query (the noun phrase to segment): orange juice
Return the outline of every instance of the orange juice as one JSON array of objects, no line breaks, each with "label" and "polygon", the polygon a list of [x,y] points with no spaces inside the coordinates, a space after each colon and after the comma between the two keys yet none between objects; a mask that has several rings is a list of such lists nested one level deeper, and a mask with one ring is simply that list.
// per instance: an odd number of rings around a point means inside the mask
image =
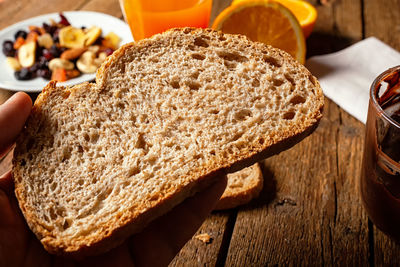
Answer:
[{"label": "orange juice", "polygon": [[208,26],[212,4],[212,0],[128,0],[120,0],[122,9],[123,9],[125,18],[131,29],[135,41],[146,38],[171,28],[188,26],[205,28]]}]

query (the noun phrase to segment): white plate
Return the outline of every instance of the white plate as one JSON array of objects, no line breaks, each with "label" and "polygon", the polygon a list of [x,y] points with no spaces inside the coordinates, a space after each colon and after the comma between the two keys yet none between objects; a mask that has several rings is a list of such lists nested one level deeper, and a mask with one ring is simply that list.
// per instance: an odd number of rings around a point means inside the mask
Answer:
[{"label": "white plate", "polygon": [[[128,25],[124,21],[109,15],[101,13],[88,11],[71,11],[69,12],[62,12],[71,24],[72,26],[79,27],[84,26],[89,27],[94,25],[101,28],[103,36],[111,31],[117,34],[121,39],[120,45],[133,41],[133,39]],[[0,50],[0,88],[16,91],[35,92],[40,92],[49,81],[42,78],[41,77],[25,81],[19,81],[14,76],[14,71],[7,65],[5,56]],[[42,22],[49,23],[51,18],[57,21],[61,20],[58,13],[51,13],[26,20],[10,26],[0,31],[0,46],[6,39],[14,40],[14,34],[19,30],[28,30],[28,25],[42,26]],[[95,74],[83,74],[76,78],[57,84],[60,85],[72,85],[87,81],[95,80]]]}]

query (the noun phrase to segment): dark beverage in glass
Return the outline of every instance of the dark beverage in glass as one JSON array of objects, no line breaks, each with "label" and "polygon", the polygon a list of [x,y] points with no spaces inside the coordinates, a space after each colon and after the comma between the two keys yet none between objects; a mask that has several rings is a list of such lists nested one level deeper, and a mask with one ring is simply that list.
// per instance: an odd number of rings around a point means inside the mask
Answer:
[{"label": "dark beverage in glass", "polygon": [[400,243],[400,66],[388,70],[376,78],[371,87],[367,123],[361,181],[361,194],[364,206],[372,222],[380,229]]}]

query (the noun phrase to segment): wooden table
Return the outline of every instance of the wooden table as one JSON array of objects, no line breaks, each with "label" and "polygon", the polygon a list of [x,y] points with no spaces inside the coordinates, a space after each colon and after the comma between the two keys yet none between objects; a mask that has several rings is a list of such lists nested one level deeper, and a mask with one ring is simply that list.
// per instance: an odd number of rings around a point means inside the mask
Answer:
[{"label": "wooden table", "polygon": [[[375,265],[400,266],[400,245],[396,244],[371,224],[361,204],[358,184],[360,173],[364,134],[364,125],[346,113],[330,100],[326,99],[324,117],[315,133],[291,149],[264,161],[262,165],[265,179],[265,188],[260,198],[245,207],[229,211],[212,213],[202,226],[198,233],[208,233],[214,240],[208,244],[192,238],[172,262],[170,266],[212,266],[216,265],[239,266],[292,265],[318,266],[325,265],[362,266]],[[312,0],[311,3],[317,7],[319,15],[314,32],[307,41],[308,56],[336,51],[369,36],[375,36],[400,51],[400,2],[396,0],[364,0],[360,1],[348,0]],[[52,0],[50,5],[48,1],[38,0],[1,0],[0,5],[0,29],[19,21],[37,15],[64,10],[90,10],[104,12],[122,19],[122,14],[117,0]],[[212,19],[229,4],[231,0],[214,0]],[[0,89],[0,103],[6,100],[12,93]]]}]

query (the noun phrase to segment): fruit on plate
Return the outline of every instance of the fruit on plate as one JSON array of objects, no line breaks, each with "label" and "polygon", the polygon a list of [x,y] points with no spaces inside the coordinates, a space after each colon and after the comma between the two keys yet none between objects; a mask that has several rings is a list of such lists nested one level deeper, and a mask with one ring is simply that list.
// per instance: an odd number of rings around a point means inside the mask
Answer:
[{"label": "fruit on plate", "polygon": [[304,35],[301,27],[297,19],[289,9],[275,1],[246,0],[228,7],[219,14],[211,27],[226,33],[233,33],[244,34],[252,40],[262,42],[281,49],[287,52],[301,63],[305,62],[306,47]]},{"label": "fruit on plate", "polygon": [[[41,27],[33,25],[28,26],[29,31],[19,30],[14,34],[14,41],[10,40],[5,40],[2,47],[3,53],[6,57],[7,64],[14,72],[15,78],[19,80],[27,80],[39,77],[47,79],[54,79],[58,81],[65,81],[78,76],[82,73],[94,73],[108,55],[112,54],[118,47],[121,39],[114,33],[110,32],[104,37],[101,36],[102,32],[101,28],[94,26],[90,28],[81,27],[79,28],[72,26],[63,14],[59,14],[61,19],[57,22],[50,20],[50,24],[44,22]],[[87,51],[91,51],[93,59],[89,60],[82,55]]]},{"label": "fruit on plate", "polygon": [[[317,10],[311,4],[306,1],[302,0],[272,0],[278,2],[283,5],[287,8],[292,12],[299,22],[302,28],[305,37],[307,38],[311,33],[314,27],[317,17]],[[235,5],[242,2],[248,1],[250,0],[234,0],[231,5]]]},{"label": "fruit on plate", "polygon": [[18,50],[18,56],[19,62],[21,65],[21,66],[26,68],[29,67],[33,66],[34,62],[35,64],[36,43],[37,42],[28,42],[27,43],[22,45]]},{"label": "fruit on plate", "polygon": [[68,26],[62,28],[59,33],[59,37],[60,45],[69,48],[80,48],[85,46],[85,34],[82,29],[71,27],[73,26]]},{"label": "fruit on plate", "polygon": [[85,46],[89,46],[93,44],[101,35],[102,32],[100,28],[95,26],[89,28],[85,34],[85,38],[84,43]]}]

